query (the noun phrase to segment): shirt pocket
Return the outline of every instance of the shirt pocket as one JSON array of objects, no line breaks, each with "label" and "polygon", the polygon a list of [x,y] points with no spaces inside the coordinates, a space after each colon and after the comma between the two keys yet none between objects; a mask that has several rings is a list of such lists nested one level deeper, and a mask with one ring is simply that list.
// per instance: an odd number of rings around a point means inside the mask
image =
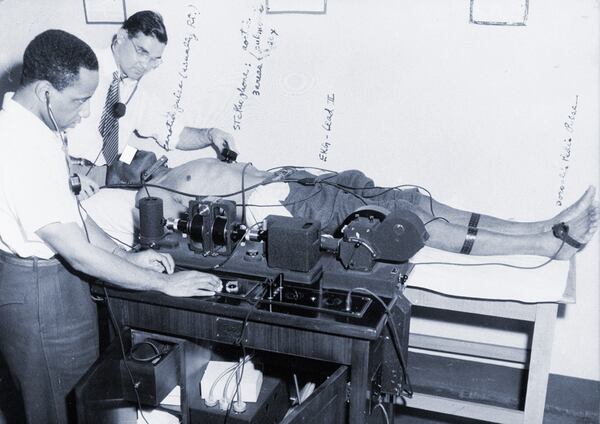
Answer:
[{"label": "shirt pocket", "polygon": [[25,303],[25,297],[23,293],[16,293],[10,290],[4,290],[0,287],[0,307],[1,307],[13,304],[21,304]]}]

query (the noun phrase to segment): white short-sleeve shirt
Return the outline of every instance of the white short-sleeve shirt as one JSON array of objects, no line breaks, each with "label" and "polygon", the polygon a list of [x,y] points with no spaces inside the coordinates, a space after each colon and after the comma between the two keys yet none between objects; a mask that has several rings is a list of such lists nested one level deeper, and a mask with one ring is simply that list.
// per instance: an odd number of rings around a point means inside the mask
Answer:
[{"label": "white short-sleeve shirt", "polygon": [[[164,146],[168,136],[170,150],[175,148],[180,132],[184,127],[178,114],[174,119],[170,117],[157,97],[149,90],[143,77],[138,82],[128,78],[124,78],[119,85],[120,102],[126,103],[126,114],[119,119],[119,153],[123,152],[130,140],[135,139],[134,130],[146,137],[154,137],[156,141],[151,138],[136,142],[136,147],[155,152],[158,158],[167,151],[158,145]],[[113,74],[117,69],[111,48],[98,50],[97,54],[99,65],[99,84],[90,104],[90,116],[82,121],[78,126],[68,131],[69,143],[69,152],[71,156],[88,159],[99,166],[106,164],[105,158],[101,153],[103,141],[98,128],[101,119],[109,88],[113,80]],[[167,122],[172,123],[171,127],[167,126]]]},{"label": "white short-sleeve shirt", "polygon": [[36,231],[51,223],[75,223],[82,227],[82,217],[79,213],[77,202],[69,187],[69,170],[59,136],[49,128],[34,114],[12,99],[13,93],[7,93],[4,97],[2,110],[0,110],[0,249],[22,257],[51,258],[56,253],[36,235]]}]

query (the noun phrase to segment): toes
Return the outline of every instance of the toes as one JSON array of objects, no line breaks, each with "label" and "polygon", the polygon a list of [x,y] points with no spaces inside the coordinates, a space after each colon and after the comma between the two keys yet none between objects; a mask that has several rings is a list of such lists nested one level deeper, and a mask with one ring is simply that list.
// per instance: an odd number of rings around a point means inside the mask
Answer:
[{"label": "toes", "polygon": [[591,202],[595,197],[596,191],[596,190],[595,186],[591,185],[586,189],[580,200],[581,201],[587,203]]},{"label": "toes", "polygon": [[594,198],[596,193],[596,187],[592,185],[591,186],[590,185],[586,191],[587,192],[589,192],[591,197]]}]

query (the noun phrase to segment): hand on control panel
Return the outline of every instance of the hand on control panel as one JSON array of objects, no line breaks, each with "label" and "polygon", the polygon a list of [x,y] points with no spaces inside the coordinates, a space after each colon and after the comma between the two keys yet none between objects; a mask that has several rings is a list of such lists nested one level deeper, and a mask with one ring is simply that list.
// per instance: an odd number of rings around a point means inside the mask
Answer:
[{"label": "hand on control panel", "polygon": [[167,283],[161,291],[169,296],[178,297],[209,296],[213,296],[217,292],[221,292],[222,288],[222,283],[220,279],[214,275],[196,271],[180,271],[167,276]]}]

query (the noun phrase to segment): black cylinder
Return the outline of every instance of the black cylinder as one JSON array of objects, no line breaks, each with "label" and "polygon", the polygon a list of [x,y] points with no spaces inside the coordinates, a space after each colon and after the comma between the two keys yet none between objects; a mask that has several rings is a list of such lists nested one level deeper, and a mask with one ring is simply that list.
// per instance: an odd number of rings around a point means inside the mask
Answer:
[{"label": "black cylinder", "polygon": [[112,113],[113,111],[113,116],[118,119],[122,117],[126,114],[126,105],[120,102],[118,102],[113,105]]},{"label": "black cylinder", "polygon": [[141,245],[145,247],[151,247],[164,237],[164,228],[163,205],[162,199],[154,197],[146,197],[139,200],[140,222],[140,230],[139,237]]},{"label": "black cylinder", "polygon": [[203,237],[204,219],[202,215],[196,213],[188,222],[186,231],[191,240],[198,243],[203,243]]}]

